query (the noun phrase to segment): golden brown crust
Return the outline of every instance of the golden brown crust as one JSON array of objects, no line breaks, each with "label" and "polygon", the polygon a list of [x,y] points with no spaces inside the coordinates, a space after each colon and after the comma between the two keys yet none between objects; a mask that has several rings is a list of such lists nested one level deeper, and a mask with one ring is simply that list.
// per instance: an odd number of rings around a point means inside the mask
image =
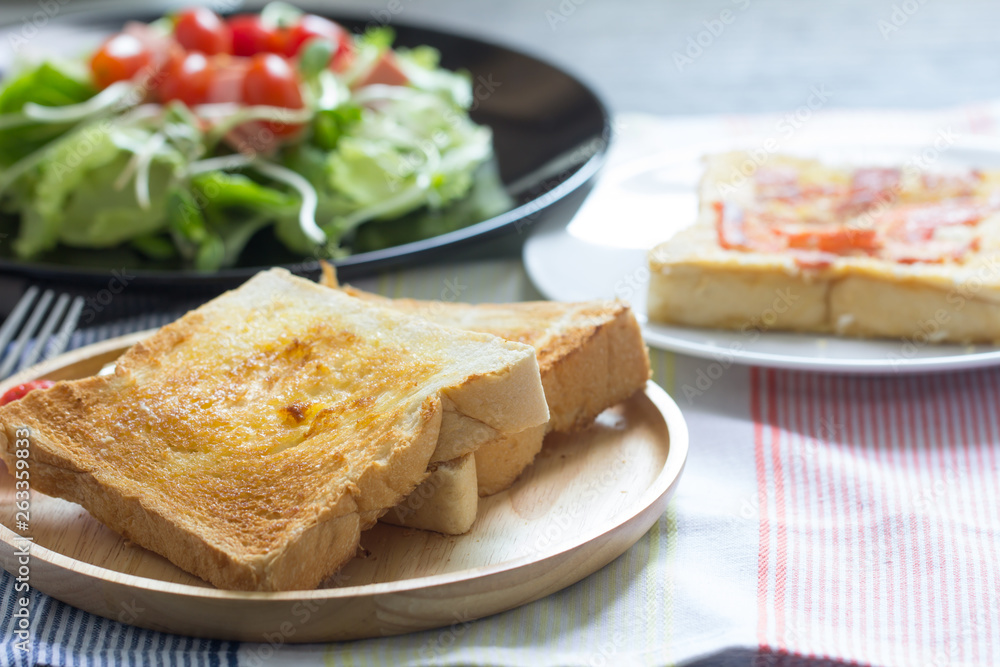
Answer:
[{"label": "golden brown crust", "polygon": [[[15,429],[23,425],[31,429],[32,480],[38,490],[79,502],[110,527],[220,587],[254,590],[313,588],[354,553],[359,532],[421,483],[438,440],[444,393],[461,401],[472,417],[509,427],[543,424],[548,416],[533,350],[476,334],[450,330],[323,289],[279,271],[270,271],[206,305],[132,348],[117,364],[115,375],[61,383],[0,408],[0,430],[8,440],[0,456],[11,461]],[[521,393],[509,398],[508,388]]]},{"label": "golden brown crust", "polygon": [[542,379],[551,414],[549,431],[567,432],[586,428],[604,410],[626,399],[644,386],[651,375],[648,353],[637,321],[628,307],[618,304],[612,318],[594,326],[587,334],[565,340],[560,345],[559,363],[552,365]]}]

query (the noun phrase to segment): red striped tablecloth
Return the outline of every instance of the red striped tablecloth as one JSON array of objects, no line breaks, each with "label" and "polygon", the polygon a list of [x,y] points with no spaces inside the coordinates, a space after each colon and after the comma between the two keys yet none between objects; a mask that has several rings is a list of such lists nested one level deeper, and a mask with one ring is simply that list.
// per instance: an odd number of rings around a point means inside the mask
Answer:
[{"label": "red striped tablecloth", "polygon": [[764,653],[787,653],[884,665],[1000,665],[1000,608],[998,602],[998,550],[1000,546],[1000,473],[997,462],[1000,445],[1000,371],[884,378],[861,378],[753,369],[749,379],[756,489],[752,505],[758,518],[756,640]]}]

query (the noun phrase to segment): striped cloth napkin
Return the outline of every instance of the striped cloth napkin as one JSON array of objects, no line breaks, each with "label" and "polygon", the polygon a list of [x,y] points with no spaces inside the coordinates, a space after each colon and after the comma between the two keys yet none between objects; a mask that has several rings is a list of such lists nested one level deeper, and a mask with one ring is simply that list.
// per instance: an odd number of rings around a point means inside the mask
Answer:
[{"label": "striped cloth napkin", "polygon": [[1000,428],[996,407],[1000,402],[1000,371],[987,370],[948,375],[877,379],[754,370],[750,374],[750,415],[753,425],[753,462],[757,487],[745,511],[758,524],[756,638],[762,650],[778,655],[790,653],[876,665],[996,665],[1000,660],[1000,558]]},{"label": "striped cloth napkin", "polygon": [[[14,579],[2,574],[0,664],[103,665],[577,665],[863,665],[951,667],[1000,664],[1000,414],[1000,369],[922,376],[853,377],[730,366],[708,371],[714,362],[653,350],[654,379],[679,402],[691,429],[691,452],[679,489],[665,514],[633,548],[592,576],[542,600],[489,618],[409,635],[344,643],[302,645],[201,640],[143,630],[127,624],[139,610],[125,610],[116,621],[95,617],[33,592],[30,653],[15,649]],[[358,285],[391,296],[438,298],[447,286],[461,285],[461,299],[473,302],[538,298],[518,261],[440,266],[391,274]],[[619,131],[633,138],[618,145],[649,152],[660,146],[696,146],[773,131],[783,116],[660,119],[620,116]],[[930,138],[947,126],[965,134],[993,132],[997,106],[984,106],[936,112],[816,112],[810,133],[862,126],[875,134],[902,127]],[[166,312],[76,333],[73,346],[165,323],[178,314]]]}]

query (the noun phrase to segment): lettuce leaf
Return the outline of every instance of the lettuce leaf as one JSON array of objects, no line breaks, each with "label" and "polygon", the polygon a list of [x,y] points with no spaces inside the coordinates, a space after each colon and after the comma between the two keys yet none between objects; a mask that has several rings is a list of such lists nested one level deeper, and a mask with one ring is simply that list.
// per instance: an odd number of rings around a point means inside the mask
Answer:
[{"label": "lettuce leaf", "polygon": [[46,157],[17,192],[22,218],[18,236],[14,242],[15,253],[22,258],[31,258],[62,243],[69,246],[87,248],[111,247],[163,229],[166,221],[165,201],[174,172],[184,162],[183,157],[166,144],[152,156],[149,171],[149,207],[145,208],[139,204],[133,179],[122,183],[122,174],[128,174],[135,154],[124,147],[149,141],[150,132],[128,128],[110,129],[98,122],[83,126],[58,139],[50,146]]},{"label": "lettuce leaf", "polygon": [[[0,91],[0,114],[14,114],[20,112],[28,102],[45,106],[58,107],[81,103],[91,98],[97,91],[81,72],[74,72],[70,68],[50,62],[46,62],[27,70],[7,80]],[[73,122],[61,123],[29,123],[0,128],[0,166],[8,166],[37,150],[63,134],[73,126]]]},{"label": "lettuce leaf", "polygon": [[294,216],[298,210],[298,197],[261,184],[245,175],[213,171],[191,177],[191,190],[184,194],[174,193],[183,200],[172,202],[173,212],[172,227],[182,233],[190,248],[188,253],[196,269],[207,271],[233,266],[237,261],[245,246],[257,231],[281,218]]},{"label": "lettuce leaf", "polygon": [[473,185],[465,197],[440,210],[423,209],[394,220],[374,220],[363,224],[357,228],[352,245],[355,252],[368,252],[428,238],[460,229],[480,221],[488,219],[510,209],[514,203],[504,187],[499,175],[499,167],[494,159],[481,166],[473,175]]}]

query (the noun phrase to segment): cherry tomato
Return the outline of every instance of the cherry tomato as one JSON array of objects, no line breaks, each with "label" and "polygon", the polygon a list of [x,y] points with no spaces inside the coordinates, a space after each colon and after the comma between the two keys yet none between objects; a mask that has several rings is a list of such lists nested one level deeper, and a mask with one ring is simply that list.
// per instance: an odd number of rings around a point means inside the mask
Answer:
[{"label": "cherry tomato", "polygon": [[264,105],[298,109],[303,107],[303,100],[297,76],[289,61],[275,54],[265,53],[254,56],[244,82],[244,100],[249,105]]},{"label": "cherry tomato", "polygon": [[398,61],[391,50],[384,52],[367,74],[353,84],[353,87],[358,88],[375,84],[381,84],[395,86],[408,85],[409,79],[399,66]]},{"label": "cherry tomato", "polygon": [[267,52],[274,52],[280,39],[276,32],[263,24],[260,19],[259,15],[247,14],[233,17],[229,19],[228,24],[232,33],[232,55],[247,57]]},{"label": "cherry tomato", "polygon": [[348,38],[346,30],[337,24],[322,17],[310,13],[302,16],[299,20],[290,30],[284,55],[291,57],[297,55],[305,42],[314,37],[320,37],[331,42],[336,52],[338,50],[341,42]]},{"label": "cherry tomato", "polygon": [[341,40],[331,62],[331,69],[337,72],[344,72],[351,64],[354,60],[355,54],[354,43],[345,30],[345,38]]},{"label": "cherry tomato", "polygon": [[203,7],[199,7],[180,12],[176,18],[174,37],[179,44],[189,51],[196,51],[208,55],[231,52],[233,45],[233,35],[230,27],[215,12]]},{"label": "cherry tomato", "polygon": [[190,107],[206,102],[210,89],[215,78],[215,68],[206,56],[198,52],[193,52],[179,57],[173,58],[167,66],[164,77],[158,88],[158,94],[161,101],[165,103],[174,100],[179,100]]},{"label": "cherry tomato", "polygon": [[[294,70],[287,60],[276,54],[267,53],[255,55],[244,80],[243,89],[244,103],[250,106],[264,105],[294,109],[300,109],[304,107],[303,99],[298,79]],[[297,132],[301,125],[272,122],[267,122],[267,127],[280,137]]]},{"label": "cherry tomato", "polygon": [[136,37],[121,32],[107,40],[92,56],[90,66],[96,84],[99,88],[103,89],[115,82],[131,79],[144,68],[150,65],[152,58],[152,54]]},{"label": "cherry tomato", "polygon": [[288,32],[287,42],[284,46],[283,54],[289,57],[298,56],[305,43],[314,38],[321,38],[330,41],[334,48],[334,54],[331,60],[331,67],[334,71],[341,72],[347,69],[353,59],[354,53],[354,46],[349,32],[337,23],[316,15],[308,14],[303,16]]},{"label": "cherry tomato", "polygon": [[52,380],[35,380],[15,386],[0,396],[0,406],[4,405],[23,398],[26,394],[35,389],[47,389],[55,384]]}]

